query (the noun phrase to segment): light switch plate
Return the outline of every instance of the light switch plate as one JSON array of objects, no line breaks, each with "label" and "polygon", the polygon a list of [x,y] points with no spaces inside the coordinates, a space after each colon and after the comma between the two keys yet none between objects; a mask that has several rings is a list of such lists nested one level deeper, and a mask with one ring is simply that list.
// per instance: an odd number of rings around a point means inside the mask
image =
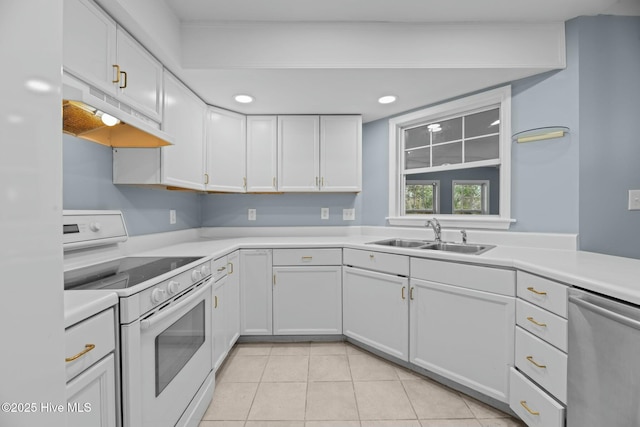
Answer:
[{"label": "light switch plate", "polygon": [[255,221],[257,217],[256,209],[248,209],[248,220],[251,221]]},{"label": "light switch plate", "polygon": [[169,218],[170,224],[176,224],[177,220],[176,210],[171,209],[170,212]]},{"label": "light switch plate", "polygon": [[321,208],[321,219],[324,220],[328,220],[329,218],[329,208]]},{"label": "light switch plate", "polygon": [[355,209],[353,208],[349,209],[343,209],[343,220],[347,221],[351,221],[355,220]]},{"label": "light switch plate", "polygon": [[640,190],[629,190],[628,210],[640,210]]}]

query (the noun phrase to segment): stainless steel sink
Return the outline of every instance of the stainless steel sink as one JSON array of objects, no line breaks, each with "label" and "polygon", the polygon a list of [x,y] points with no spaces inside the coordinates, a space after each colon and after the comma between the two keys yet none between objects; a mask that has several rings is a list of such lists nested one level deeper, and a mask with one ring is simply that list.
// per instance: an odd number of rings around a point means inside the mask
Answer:
[{"label": "stainless steel sink", "polygon": [[441,242],[439,243],[434,243],[430,244],[420,247],[420,249],[432,250],[436,250],[440,251],[461,253],[468,254],[475,254],[475,255],[483,253],[495,247],[495,245],[464,244],[452,243]]},{"label": "stainless steel sink", "polygon": [[413,248],[418,248],[429,244],[433,242],[427,241],[414,240],[402,239],[388,239],[384,240],[375,242],[371,242],[371,244],[381,245],[394,247]]},{"label": "stainless steel sink", "polygon": [[439,251],[478,255],[487,251],[495,247],[495,245],[473,244],[465,244],[441,242],[427,241],[406,239],[394,238],[369,243],[373,244],[392,247],[410,248]]}]

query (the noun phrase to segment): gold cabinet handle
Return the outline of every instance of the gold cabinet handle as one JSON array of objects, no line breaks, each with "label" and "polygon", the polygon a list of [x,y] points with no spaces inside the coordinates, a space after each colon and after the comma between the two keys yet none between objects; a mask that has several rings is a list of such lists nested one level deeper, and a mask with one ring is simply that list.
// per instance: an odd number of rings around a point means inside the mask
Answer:
[{"label": "gold cabinet handle", "polygon": [[410,289],[409,296],[410,300],[414,300],[413,291],[414,291],[414,287],[411,287]]},{"label": "gold cabinet handle", "polygon": [[123,89],[127,87],[128,78],[127,77],[127,72],[123,71],[120,71],[120,73],[123,77],[122,81],[123,83],[123,85],[120,85],[119,88]]},{"label": "gold cabinet handle", "polygon": [[234,270],[233,265],[233,263],[229,262],[227,264],[228,269],[229,267],[228,274],[233,274]]},{"label": "gold cabinet handle", "polygon": [[527,320],[536,325],[542,327],[547,327],[547,324],[536,321],[533,317],[530,316],[526,318]]},{"label": "gold cabinet handle", "polygon": [[276,284],[276,274],[273,274],[273,286],[277,285]]},{"label": "gold cabinet handle", "polygon": [[116,64],[113,64],[112,67],[115,68],[116,80],[112,80],[112,83],[119,83],[120,79],[121,72],[120,70],[120,66]]},{"label": "gold cabinet handle", "polygon": [[272,180],[273,184],[272,186],[275,188],[276,188],[276,179],[274,176]]},{"label": "gold cabinet handle", "polygon": [[204,184],[207,185],[205,184],[209,184],[209,175],[205,173],[205,180]]},{"label": "gold cabinet handle", "polygon": [[218,306],[218,296],[216,296],[218,295],[214,296],[214,308],[215,310]]},{"label": "gold cabinet handle", "polygon": [[545,365],[540,364],[533,360],[533,356],[527,356],[526,359],[535,366],[542,369],[548,367]]},{"label": "gold cabinet handle", "polygon": [[75,360],[76,360],[89,352],[95,348],[95,344],[86,344],[84,350],[77,354],[71,357],[65,358],[65,362],[71,362]]},{"label": "gold cabinet handle", "polygon": [[316,176],[315,179],[316,187],[320,186],[319,185],[319,177]]},{"label": "gold cabinet handle", "polygon": [[245,177],[243,177],[243,188],[246,189],[247,187],[247,178]]},{"label": "gold cabinet handle", "polygon": [[302,261],[308,261],[312,260],[313,257],[311,256],[302,256]]},{"label": "gold cabinet handle", "polygon": [[525,408],[529,413],[536,416],[540,415],[540,412],[536,411],[534,411],[530,408],[528,406],[526,402],[527,401],[521,400],[523,401],[520,401],[521,406]]},{"label": "gold cabinet handle", "polygon": [[401,290],[402,301],[403,300],[407,299],[406,298],[405,295],[405,287],[403,286]]},{"label": "gold cabinet handle", "polygon": [[371,259],[372,261],[375,257],[374,254],[369,254],[370,261]]},{"label": "gold cabinet handle", "polygon": [[535,294],[540,295],[547,295],[547,292],[543,291],[539,291],[537,290],[533,287],[528,287],[527,290]]},{"label": "gold cabinet handle", "polygon": [[222,272],[222,271],[226,270],[226,267],[224,266],[217,269],[218,272]]},{"label": "gold cabinet handle", "polygon": [[321,186],[324,187],[324,177],[322,177],[321,180]]}]

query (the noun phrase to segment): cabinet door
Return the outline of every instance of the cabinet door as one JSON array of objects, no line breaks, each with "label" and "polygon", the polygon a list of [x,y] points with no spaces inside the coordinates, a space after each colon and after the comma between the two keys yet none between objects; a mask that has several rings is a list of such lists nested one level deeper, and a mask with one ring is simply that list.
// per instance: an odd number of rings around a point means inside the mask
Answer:
[{"label": "cabinet door", "polygon": [[158,122],[162,121],[163,68],[161,63],[159,62],[127,33],[122,28],[118,27],[117,32],[117,63],[120,67],[121,73],[120,80],[117,84],[120,98],[126,103],[148,117]]},{"label": "cabinet door", "polygon": [[241,335],[272,335],[272,250],[240,250],[240,295]]},{"label": "cabinet door", "polygon": [[207,120],[207,168],[208,182],[205,188],[210,191],[233,192],[245,192],[246,188],[246,116],[224,110],[210,107]]},{"label": "cabinet door", "polygon": [[274,267],[273,308],[273,323],[274,335],[315,335],[342,334],[342,306],[341,283],[341,266],[318,266],[316,267]]},{"label": "cabinet door", "polygon": [[116,23],[89,0],[64,0],[63,27],[63,66],[68,72],[110,94],[115,96],[117,86],[112,82],[116,75],[114,65],[116,61]]},{"label": "cabinet door", "polygon": [[213,350],[213,365],[215,371],[221,365],[228,352],[226,313],[227,305],[227,300],[224,294],[228,278],[224,277],[216,282],[213,287],[213,296],[212,300],[213,308],[212,318]]},{"label": "cabinet door", "polygon": [[229,350],[235,343],[240,335],[240,290],[239,251],[235,251],[227,257],[227,281],[224,293],[225,294],[226,308],[227,341]]},{"label": "cabinet door", "polygon": [[343,327],[345,335],[397,358],[407,361],[409,352],[409,326],[408,299],[409,291],[407,278],[349,267],[343,267]]},{"label": "cabinet door", "polygon": [[362,121],[361,116],[320,116],[320,174],[321,178],[320,191],[343,192],[354,192],[361,191],[362,160],[361,149],[361,137]]},{"label": "cabinet door", "polygon": [[279,191],[298,192],[317,191],[320,183],[319,170],[319,116],[278,116],[278,187]]},{"label": "cabinet door", "polygon": [[115,380],[114,355],[111,354],[89,368],[66,385],[67,397],[67,427],[84,427],[88,426],[103,427],[116,427],[116,403]]},{"label": "cabinet door", "polygon": [[247,192],[277,192],[277,116],[247,116]]},{"label": "cabinet door", "polygon": [[416,279],[411,279],[410,336],[410,362],[464,385],[503,402],[508,402],[509,368],[514,362],[514,342],[515,298]]},{"label": "cabinet door", "polygon": [[162,154],[162,183],[168,185],[197,190],[204,190],[204,166],[205,162],[204,153],[204,129],[206,106],[200,99],[172,75],[165,71],[164,76],[164,111],[163,130],[174,136],[176,141],[174,145],[161,148]]}]

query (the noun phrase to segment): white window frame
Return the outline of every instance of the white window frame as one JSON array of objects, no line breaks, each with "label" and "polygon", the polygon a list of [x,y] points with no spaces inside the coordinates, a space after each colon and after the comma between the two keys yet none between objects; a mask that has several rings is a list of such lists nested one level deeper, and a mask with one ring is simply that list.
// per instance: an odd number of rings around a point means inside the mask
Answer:
[{"label": "white window frame", "polygon": [[489,211],[490,185],[490,180],[453,180],[451,189],[452,193],[452,204],[451,208],[453,213],[455,210],[455,189],[456,185],[480,185],[482,188],[482,199],[481,203],[482,209],[482,215],[487,215],[483,212]]},{"label": "white window frame", "polygon": [[[433,188],[433,205],[435,214],[429,214],[430,216],[439,214],[440,210],[440,180],[407,180],[411,181],[410,185],[431,185]],[[403,190],[402,196],[403,202],[401,208],[404,216],[405,210],[406,207],[404,201],[406,196]],[[405,184],[402,188],[404,190],[406,187],[406,181]],[[409,216],[417,216],[414,214],[412,215],[406,215]]]},{"label": "white window frame", "polygon": [[[389,215],[387,219],[390,225],[399,226],[423,226],[426,219],[433,217],[437,218],[443,227],[473,228],[486,229],[508,229],[515,220],[511,216],[511,87],[509,85],[441,104],[393,118],[389,120]],[[500,106],[500,148],[499,153],[500,163],[500,192],[499,215],[464,215],[442,214],[424,216],[410,215],[403,215],[404,194],[402,177],[404,157],[402,152],[403,129],[439,120],[444,117],[462,115],[475,110],[484,109],[491,106]],[[482,166],[479,161],[467,164],[467,167]],[[445,169],[460,169],[460,165],[453,165]]]}]

